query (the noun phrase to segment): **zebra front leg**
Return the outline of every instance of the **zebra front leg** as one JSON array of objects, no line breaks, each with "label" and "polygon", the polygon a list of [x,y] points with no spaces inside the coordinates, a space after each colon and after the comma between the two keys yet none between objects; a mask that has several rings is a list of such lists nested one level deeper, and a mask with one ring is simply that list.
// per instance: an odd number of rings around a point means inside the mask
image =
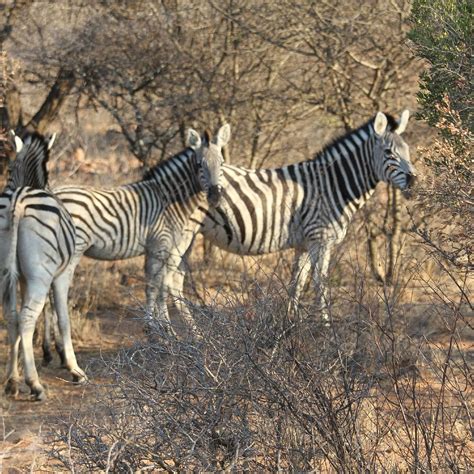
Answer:
[{"label": "zebra front leg", "polygon": [[53,291],[51,290],[49,294],[50,302],[50,312],[44,311],[45,317],[45,332],[43,342],[43,365],[48,365],[48,358],[50,357],[49,361],[52,360],[52,351],[51,349],[52,341],[54,338],[55,352],[59,355],[61,367],[66,368],[66,363],[64,347],[59,328],[58,321],[58,317],[56,309],[56,305],[54,299]]},{"label": "zebra front leg", "polygon": [[188,233],[176,250],[170,257],[168,261],[165,282],[173,301],[185,322],[192,335],[198,339],[202,337],[189,308],[184,293],[184,283],[187,267],[187,256],[192,246],[194,235],[193,233]]},{"label": "zebra front leg", "polygon": [[169,291],[177,308],[184,320],[188,329],[195,338],[199,339],[203,338],[193,316],[192,315],[183,292],[185,272],[176,268],[174,271],[170,271],[168,278]]},{"label": "zebra front leg", "polygon": [[70,285],[72,278],[73,269],[68,269],[53,282],[53,290],[54,300],[58,321],[60,336],[64,349],[64,359],[63,366],[71,373],[74,383],[82,383],[88,380],[84,371],[79,366],[74,351],[72,342],[70,320],[68,310],[68,294]]},{"label": "zebra front leg", "polygon": [[161,252],[157,252],[155,248],[145,255],[146,296],[146,324],[152,328],[157,324],[161,328],[175,336],[169,315],[167,304],[167,298],[168,294],[165,282],[165,274],[166,270],[165,259]]},{"label": "zebra front leg", "polygon": [[300,252],[296,254],[292,270],[292,274],[289,293],[289,300],[287,310],[289,315],[298,315],[300,307],[300,298],[304,288],[307,279],[310,272],[312,263],[309,254],[306,252]]},{"label": "zebra front leg", "polygon": [[43,354],[43,366],[47,366],[53,360],[52,349],[51,349],[53,340],[54,340],[55,350],[60,358],[61,367],[66,367],[64,348],[61,338],[58,323],[58,317],[55,309],[55,305],[53,291],[50,291],[49,295],[50,303],[50,311],[44,311],[44,333],[42,346]]},{"label": "zebra front leg", "polygon": [[330,258],[332,246],[325,244],[321,245],[316,245],[311,248],[309,252],[313,266],[313,273],[312,278],[316,293],[316,308],[320,311],[323,322],[327,325],[329,324],[330,315],[329,310],[329,295],[327,281]]}]

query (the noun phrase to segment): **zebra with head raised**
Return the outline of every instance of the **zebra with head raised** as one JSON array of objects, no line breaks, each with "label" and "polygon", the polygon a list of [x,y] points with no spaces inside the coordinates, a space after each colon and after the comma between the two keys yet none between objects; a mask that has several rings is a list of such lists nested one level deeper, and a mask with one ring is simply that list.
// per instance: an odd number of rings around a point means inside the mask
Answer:
[{"label": "zebra with head raised", "polygon": [[[405,191],[412,183],[416,174],[410,162],[409,147],[401,137],[407,125],[409,113],[406,109],[398,122],[391,116],[381,112],[362,126],[331,143],[310,160],[275,169],[250,170],[224,164],[222,184],[223,191],[219,205],[205,209],[199,209],[193,220],[200,225],[200,232],[221,248],[242,255],[257,255],[292,248],[297,249],[297,257],[293,268],[292,289],[293,302],[297,303],[306,279],[313,267],[312,279],[317,291],[317,302],[320,307],[323,302],[322,317],[328,319],[326,281],[331,253],[334,247],[343,240],[351,220],[356,211],[361,208],[373,193],[378,182],[390,183],[397,188]],[[171,292],[182,293],[184,276],[182,268],[169,276]]]},{"label": "zebra with head raised", "polygon": [[[197,226],[189,220],[198,207],[207,208],[208,204],[215,205],[219,202],[221,191],[221,166],[223,162],[222,149],[230,140],[230,127],[227,123],[219,129],[213,140],[207,131],[202,138],[192,129],[188,130],[187,139],[188,148],[149,170],[141,181],[111,189],[76,186],[59,187],[54,190],[72,216],[77,230],[77,240],[74,258],[69,267],[71,277],[82,255],[101,260],[115,260],[145,255],[146,297],[147,316],[150,323],[157,322],[165,328],[172,331],[166,302],[168,287],[165,276],[173,273],[175,262],[181,260],[180,249],[189,247]],[[45,334],[46,360],[49,354],[50,335]],[[193,324],[192,317],[188,323]]]},{"label": "zebra with head raised", "polygon": [[[64,346],[64,363],[77,382],[86,380],[85,374],[78,365],[73,349],[67,307],[67,292],[63,291],[64,283],[69,281],[67,270],[74,253],[76,238],[75,228],[71,217],[59,200],[47,189],[48,175],[46,167],[54,137],[47,139],[36,133],[27,135],[23,143],[16,137],[17,158],[9,165],[10,171],[6,188],[0,196],[0,265],[0,286],[3,299],[4,314],[8,322],[8,328],[10,349],[7,373],[6,393],[15,396],[18,392],[19,379],[18,362],[20,342],[24,359],[25,378],[36,400],[45,399],[44,389],[39,380],[35,365],[33,349],[33,335],[37,319],[43,308],[51,286],[60,309],[59,327]],[[21,280],[22,296],[20,313],[16,308],[17,281]]]}]

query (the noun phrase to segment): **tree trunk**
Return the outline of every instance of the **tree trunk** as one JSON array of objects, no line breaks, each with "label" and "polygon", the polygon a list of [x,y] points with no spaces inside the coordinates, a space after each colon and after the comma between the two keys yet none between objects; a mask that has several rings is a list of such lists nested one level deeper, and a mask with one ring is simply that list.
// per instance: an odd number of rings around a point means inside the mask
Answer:
[{"label": "tree trunk", "polygon": [[41,107],[24,128],[32,129],[40,133],[44,133],[49,125],[57,116],[60,108],[74,86],[75,80],[73,73],[70,71],[60,70],[56,80]]}]

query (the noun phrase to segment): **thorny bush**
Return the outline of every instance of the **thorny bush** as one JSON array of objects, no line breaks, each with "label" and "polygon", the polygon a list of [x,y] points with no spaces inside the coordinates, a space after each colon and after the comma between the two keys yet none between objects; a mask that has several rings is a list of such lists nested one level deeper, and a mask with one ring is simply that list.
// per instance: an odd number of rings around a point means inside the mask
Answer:
[{"label": "thorny bush", "polygon": [[158,331],[152,332],[148,339],[120,352],[114,359],[103,361],[105,373],[113,376],[109,386],[97,387],[97,401],[66,420],[55,435],[50,454],[71,470],[130,472],[140,469],[189,470],[210,471],[226,469],[360,472],[396,469],[426,472],[436,470],[473,470],[473,449],[469,435],[472,430],[470,370],[462,342],[470,330],[465,304],[452,302],[433,280],[426,281],[424,288],[433,290],[422,305],[407,303],[393,287],[373,287],[359,275],[354,277],[357,287],[350,298],[339,289],[332,292],[332,326],[325,327],[310,305],[305,305],[296,318],[286,312],[288,298],[276,276],[251,282],[245,298],[239,293],[225,295],[225,303],[193,307],[203,338],[182,337],[178,340]]}]

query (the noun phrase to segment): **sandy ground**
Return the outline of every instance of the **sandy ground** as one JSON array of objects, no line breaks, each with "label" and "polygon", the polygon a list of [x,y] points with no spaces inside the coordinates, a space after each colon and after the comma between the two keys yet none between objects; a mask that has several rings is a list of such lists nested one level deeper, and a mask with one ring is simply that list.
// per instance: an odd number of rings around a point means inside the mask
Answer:
[{"label": "sandy ground", "polygon": [[[103,373],[101,360],[111,356],[119,348],[131,345],[134,339],[143,335],[140,322],[132,317],[118,317],[111,311],[98,315],[100,338],[96,336],[87,341],[77,341],[75,346],[79,364],[84,368],[92,382],[83,386],[71,384],[68,372],[60,367],[57,355],[48,367],[41,367],[41,351],[37,348],[37,364],[42,382],[46,385],[48,394],[47,400],[43,402],[31,402],[27,386],[23,385],[22,390],[17,400],[12,400],[5,397],[2,389],[0,393],[0,472],[5,473],[28,472],[51,472],[56,470],[49,460],[47,466],[44,451],[44,433],[54,431],[54,426],[67,418],[73,410],[81,409],[96,396],[98,390],[108,382]],[[6,367],[7,343],[6,329],[3,324],[0,330],[0,362],[2,367]]]}]

